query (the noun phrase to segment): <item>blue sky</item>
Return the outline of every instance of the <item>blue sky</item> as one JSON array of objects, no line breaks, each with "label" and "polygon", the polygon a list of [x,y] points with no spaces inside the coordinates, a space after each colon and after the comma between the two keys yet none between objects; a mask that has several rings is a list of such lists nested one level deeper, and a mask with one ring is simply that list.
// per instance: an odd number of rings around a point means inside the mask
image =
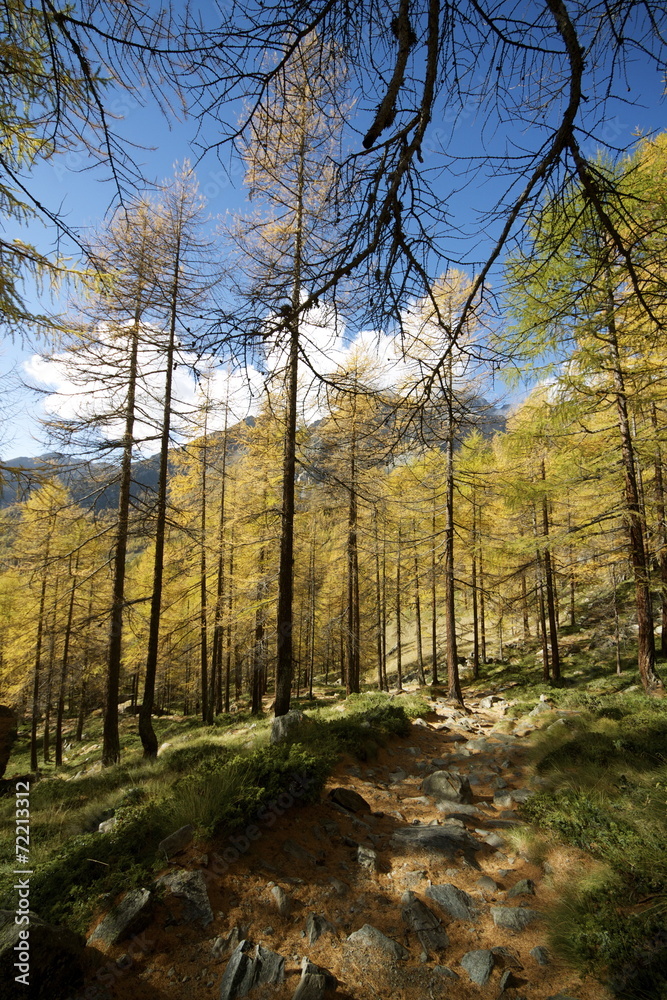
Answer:
[{"label": "blue sky", "polygon": [[[39,198],[51,206],[57,205],[74,229],[93,230],[101,225],[113,196],[113,188],[100,170],[89,171],[83,154],[73,151],[40,166],[30,181]],[[140,147],[133,154],[147,177],[159,181],[173,174],[173,163],[189,158],[193,163],[198,156],[189,146],[196,127],[193,121],[168,124],[152,103],[145,107],[129,93],[119,93],[109,104],[118,119],[118,131]],[[605,120],[596,135],[611,147],[629,145],[638,129],[643,134],[667,129],[667,106],[664,99],[664,80],[654,68],[638,59],[630,67],[630,91],[622,100],[610,101]],[[5,386],[16,385],[8,394],[0,450],[2,458],[41,454],[47,448],[39,427],[40,400],[19,387],[24,363],[41,345],[5,342],[0,360],[0,370],[6,373]],[[469,231],[470,239],[458,241],[462,257],[481,258],[493,236],[493,227],[484,230],[476,224],[480,212],[490,206],[504,189],[503,178],[481,175],[451,198],[451,178],[443,189],[449,220]],[[212,216],[221,216],[244,208],[243,169],[238,159],[221,164],[213,154],[206,155],[196,169],[198,180]],[[438,166],[440,145],[462,156],[481,152],[478,110],[472,101],[451,121],[434,122],[424,153],[425,169]],[[42,248],[50,247],[54,235],[33,225],[28,236]],[[583,142],[584,153],[593,155],[600,144]],[[495,140],[499,148],[506,139],[501,128]],[[530,134],[525,136],[526,147],[532,143]],[[513,142],[521,142],[521,136],[512,136]],[[74,246],[67,251],[75,254]]]}]

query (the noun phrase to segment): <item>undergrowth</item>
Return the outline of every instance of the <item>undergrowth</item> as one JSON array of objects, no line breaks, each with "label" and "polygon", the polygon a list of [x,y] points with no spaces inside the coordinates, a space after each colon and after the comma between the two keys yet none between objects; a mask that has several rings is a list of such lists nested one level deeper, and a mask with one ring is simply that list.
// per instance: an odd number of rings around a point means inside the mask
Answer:
[{"label": "undergrowth", "polygon": [[[268,745],[270,720],[256,720],[241,727],[217,726],[197,731],[188,726],[180,744],[177,723],[165,727],[171,740],[156,763],[135,762],[73,777],[49,776],[34,784],[31,793],[31,865],[31,907],[44,919],[84,932],[95,908],[107,907],[122,890],[149,883],[164,863],[156,851],[160,840],[184,824],[192,823],[200,836],[221,835],[253,822],[266,804],[289,792],[296,803],[317,800],[326,777],[340,755],[346,753],[365,760],[394,734],[405,735],[409,730],[409,718],[428,709],[419,698],[393,700],[384,695],[364,694],[348,699],[343,713],[337,705],[314,710],[290,738],[276,745]],[[0,908],[15,906],[12,875],[0,875]],[[0,839],[0,859],[9,862],[13,858],[14,840],[6,832]],[[0,800],[0,819],[8,819],[5,829],[9,831],[13,796]],[[113,814],[117,822],[106,834],[98,831],[99,822]]]}]

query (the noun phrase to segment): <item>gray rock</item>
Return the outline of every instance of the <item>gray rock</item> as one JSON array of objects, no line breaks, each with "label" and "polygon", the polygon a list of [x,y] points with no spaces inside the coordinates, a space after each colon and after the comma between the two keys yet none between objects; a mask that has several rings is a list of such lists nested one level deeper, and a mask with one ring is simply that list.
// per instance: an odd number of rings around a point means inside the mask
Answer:
[{"label": "gray rock", "polygon": [[140,931],[147,925],[150,920],[152,905],[152,897],[149,889],[132,889],[127,892],[121,901],[108,912],[89,937],[87,943],[92,944],[98,942],[104,946],[113,946],[131,935]]},{"label": "gray rock", "polygon": [[275,717],[272,722],[270,737],[270,743],[275,744],[279,743],[285,739],[289,733],[305,721],[306,717],[303,713],[296,710],[291,710],[284,715]]},{"label": "gray rock", "polygon": [[349,886],[344,882],[335,877],[331,877],[329,881],[338,896],[342,896],[346,894],[349,890]]},{"label": "gray rock", "polygon": [[325,932],[337,936],[336,928],[323,916],[310,912],[306,919],[306,936],[310,945],[313,945]]},{"label": "gray rock", "polygon": [[413,726],[418,726],[424,728],[429,728],[428,724],[422,717],[418,717],[412,721]]},{"label": "gray rock", "polygon": [[374,872],[378,870],[378,857],[376,851],[362,845],[358,845],[356,853],[356,858],[359,865],[363,868],[371,872]]},{"label": "gray rock", "polygon": [[307,957],[303,957],[301,961],[302,975],[306,974],[319,975],[323,976],[326,980],[327,988],[335,989],[338,985],[338,981],[335,975],[328,970],[311,962]]},{"label": "gray rock", "polygon": [[511,808],[513,801],[512,796],[510,791],[501,790],[494,793],[493,800],[493,804],[496,808],[503,809],[507,809]]},{"label": "gray rock", "polygon": [[422,789],[438,802],[447,801],[461,803],[472,803],[472,792],[467,778],[453,772],[442,770],[429,775],[422,781]]},{"label": "gray rock", "polygon": [[435,965],[433,968],[433,972],[442,977],[447,979],[456,980],[460,978],[458,974],[453,970],[445,966],[439,965]]},{"label": "gray rock", "polygon": [[449,939],[436,915],[422,902],[411,893],[404,896],[404,905],[401,911],[402,918],[410,930],[414,933],[427,954],[443,952],[449,945]]},{"label": "gray rock", "polygon": [[483,876],[478,879],[476,883],[483,892],[494,893],[498,891],[498,886],[494,879],[489,876]]},{"label": "gray rock", "polygon": [[448,815],[459,816],[477,816],[482,813],[479,807],[470,803],[457,803],[445,800],[436,804],[437,811]]},{"label": "gray rock", "polygon": [[117,823],[117,818],[114,816],[100,823],[98,827],[98,832],[105,834],[105,833],[109,833],[113,830]]},{"label": "gray rock", "polygon": [[493,969],[494,961],[492,952],[488,950],[474,950],[463,955],[460,962],[461,966],[465,969],[472,981],[481,986],[485,986],[491,975]]},{"label": "gray rock", "polygon": [[327,986],[326,980],[324,976],[312,973],[306,973],[302,975],[293,996],[293,1000],[321,1000],[325,997]]},{"label": "gray rock", "polygon": [[[3,1000],[53,1000],[60,997],[68,997],[83,987],[85,938],[65,928],[51,925],[29,911],[29,960],[22,963],[22,952],[15,947],[24,941],[19,932],[27,928],[15,923],[15,911],[0,910],[0,978]],[[27,972],[29,976],[29,985],[17,982],[15,978]]]},{"label": "gray rock", "polygon": [[526,802],[537,793],[532,789],[522,788],[524,789],[518,789],[512,790],[511,795],[514,802],[522,804]]},{"label": "gray rock", "polygon": [[425,796],[415,796],[401,799],[402,805],[430,805],[430,799]]},{"label": "gray rock", "polygon": [[194,827],[191,825],[187,825],[180,828],[160,842],[157,849],[164,854],[167,861],[176,854],[185,849],[191,842],[194,836]]},{"label": "gray rock", "polygon": [[297,861],[304,862],[311,864],[317,864],[317,859],[313,854],[294,841],[288,838],[283,844],[283,852]]},{"label": "gray rock", "polygon": [[410,953],[401,945],[397,942],[389,938],[378,929],[368,924],[364,924],[361,928],[348,936],[347,941],[355,946],[359,946],[381,951],[386,953],[396,959],[407,959]]},{"label": "gray rock", "polygon": [[539,945],[530,950],[529,954],[541,967],[550,964],[550,956],[548,950],[544,947]]},{"label": "gray rock", "polygon": [[284,982],[284,972],[285,958],[259,944],[251,955],[252,943],[243,939],[234,951],[225,969],[220,986],[220,1000],[232,1000],[246,996],[258,984],[278,984]]},{"label": "gray rock", "polygon": [[505,969],[502,974],[499,982],[500,996],[503,997],[505,990],[515,988],[520,985],[520,981],[515,977],[511,969]]},{"label": "gray rock", "polygon": [[479,708],[484,709],[490,709],[494,705],[499,702],[503,702],[504,699],[496,695],[490,695],[481,699],[479,703]]},{"label": "gray rock", "polygon": [[426,889],[426,895],[435,901],[440,908],[455,920],[465,920],[474,921],[478,919],[479,914],[473,898],[464,891],[451,884],[444,885],[432,885]]},{"label": "gray rock", "polygon": [[282,916],[287,916],[289,913],[291,908],[290,899],[280,885],[274,885],[271,889],[271,893],[278,912]]},{"label": "gray rock", "polygon": [[535,883],[530,879],[522,879],[513,886],[507,893],[507,898],[514,898],[521,895],[535,895]]},{"label": "gray rock", "polygon": [[371,808],[369,804],[360,794],[353,790],[342,787],[332,789],[329,793],[329,798],[347,810],[354,812],[371,812]]},{"label": "gray rock", "polygon": [[494,848],[499,848],[503,846],[505,842],[501,836],[497,833],[480,830],[479,833],[484,834],[483,839],[486,844]]},{"label": "gray rock", "polygon": [[530,716],[536,716],[553,711],[553,706],[547,703],[543,702],[539,702],[528,714]]},{"label": "gray rock", "polygon": [[479,850],[479,845],[466,830],[454,826],[442,827],[435,827],[411,826],[397,829],[392,836],[392,842],[398,846],[402,846],[416,850],[436,851],[453,860],[457,851],[461,849],[472,851]]},{"label": "gray rock", "polygon": [[522,970],[523,966],[519,960],[518,953],[504,946],[496,946],[491,949],[494,956],[499,959],[503,968],[509,968]]},{"label": "gray rock", "polygon": [[198,922],[203,928],[213,921],[214,917],[210,904],[205,878],[201,871],[183,871],[170,872],[158,879],[156,884],[161,887],[166,887],[175,897],[183,899],[183,917],[186,922]]},{"label": "gray rock", "polygon": [[536,920],[541,919],[542,914],[538,911],[522,907],[491,907],[491,913],[495,926],[522,932],[528,925]]}]

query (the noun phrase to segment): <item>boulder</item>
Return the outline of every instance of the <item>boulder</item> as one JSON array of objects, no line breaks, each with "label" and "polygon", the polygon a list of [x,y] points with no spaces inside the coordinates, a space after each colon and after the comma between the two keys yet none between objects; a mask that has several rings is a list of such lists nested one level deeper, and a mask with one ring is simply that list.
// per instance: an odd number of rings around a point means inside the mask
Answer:
[{"label": "boulder", "polygon": [[220,986],[220,1000],[233,1000],[244,997],[256,986],[262,984],[278,984],[284,981],[285,958],[258,944],[252,954],[253,944],[247,940],[242,940],[235,949],[227,964]]},{"label": "boulder", "polygon": [[[0,980],[3,1000],[64,1000],[82,987],[87,962],[84,954],[85,938],[67,929],[51,925],[39,918],[35,913],[29,912],[29,925],[16,925],[14,911],[0,910]],[[15,947],[26,942],[25,934],[28,930],[28,962],[22,963],[22,952]],[[28,974],[28,982],[17,982],[15,977]]]},{"label": "boulder", "polygon": [[449,945],[449,939],[438,918],[425,904],[415,897],[413,893],[408,893],[406,901],[401,911],[402,918],[408,927],[416,936],[426,954],[439,953],[445,950]]},{"label": "boulder", "polygon": [[168,860],[176,854],[185,849],[191,842],[194,836],[194,827],[191,825],[187,825],[180,828],[161,841],[158,846],[158,850],[164,854],[166,860]]},{"label": "boulder", "polygon": [[288,735],[293,730],[305,721],[306,717],[302,712],[295,710],[291,710],[284,715],[275,717],[272,723],[270,735],[270,744],[276,744],[282,742]]},{"label": "boulder", "polygon": [[121,901],[112,908],[97,926],[88,939],[88,944],[98,943],[104,947],[110,947],[120,942],[128,937],[141,931],[150,921],[152,909],[152,895],[148,889],[131,889],[124,896]]},{"label": "boulder", "polygon": [[290,900],[284,890],[278,885],[274,885],[271,889],[271,893],[278,912],[281,916],[285,916],[289,915],[291,907]]},{"label": "boulder", "polygon": [[348,936],[347,941],[353,945],[381,951],[396,959],[408,959],[409,953],[402,945],[383,934],[380,930],[369,924],[364,924],[361,928]]},{"label": "boulder", "polygon": [[206,927],[214,918],[208,895],[205,878],[201,871],[189,871],[183,870],[170,872],[158,879],[156,885],[161,887],[165,887],[175,896],[183,900],[183,920],[189,922],[198,922],[202,927]]},{"label": "boulder", "polygon": [[336,928],[323,916],[310,912],[306,919],[306,936],[309,944],[313,945],[323,934],[328,933],[337,936]]},{"label": "boulder", "polygon": [[333,801],[347,810],[353,812],[371,812],[371,808],[369,804],[360,794],[353,790],[342,787],[333,788],[329,793],[329,798]]},{"label": "boulder", "polygon": [[474,950],[463,955],[460,962],[461,965],[466,971],[471,980],[478,985],[483,986],[487,983],[493,970],[494,960],[491,950]]},{"label": "boulder", "polygon": [[535,895],[535,883],[530,879],[522,879],[513,886],[507,893],[507,898],[514,898],[521,895]]},{"label": "boulder", "polygon": [[422,782],[422,789],[438,802],[447,801],[461,803],[472,803],[472,795],[470,784],[467,778],[449,771],[441,770],[428,775]]},{"label": "boulder", "polygon": [[392,842],[397,846],[401,846],[418,851],[436,851],[453,860],[457,850],[474,851],[479,849],[479,845],[475,839],[471,837],[465,829],[452,826],[445,828],[437,826],[412,826],[397,829],[392,836]]},{"label": "boulder", "polygon": [[374,872],[378,870],[378,859],[377,852],[371,848],[359,845],[356,851],[356,856],[358,864],[363,868],[370,872]]},{"label": "boulder", "polygon": [[542,914],[538,911],[523,907],[503,907],[497,906],[491,908],[491,913],[495,926],[517,931],[522,931],[531,923],[541,918]]},{"label": "boulder", "polygon": [[426,890],[426,894],[429,898],[434,900],[441,909],[451,917],[456,920],[474,921],[478,919],[479,914],[472,897],[462,890],[451,884],[429,886]]},{"label": "boulder", "polygon": [[337,979],[327,970],[318,966],[304,958],[302,962],[302,975],[296,990],[293,996],[293,1000],[323,1000],[327,990],[335,990],[338,984]]}]

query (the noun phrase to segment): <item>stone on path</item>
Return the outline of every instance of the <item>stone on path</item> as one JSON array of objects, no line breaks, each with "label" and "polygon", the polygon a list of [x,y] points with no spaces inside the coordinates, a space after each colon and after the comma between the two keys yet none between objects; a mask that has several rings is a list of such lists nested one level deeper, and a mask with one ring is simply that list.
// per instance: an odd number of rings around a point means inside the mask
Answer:
[{"label": "stone on path", "polygon": [[347,939],[350,944],[384,952],[396,959],[407,959],[410,953],[401,945],[397,942],[383,934],[380,930],[369,924],[364,924],[360,929],[350,934]]},{"label": "stone on path", "polygon": [[329,933],[337,936],[336,928],[323,916],[312,912],[306,917],[306,936],[309,944],[312,945],[325,933]]},{"label": "stone on path", "polygon": [[357,861],[360,866],[370,872],[374,872],[378,870],[378,859],[377,852],[371,848],[360,845],[357,848],[356,855]]},{"label": "stone on path", "polygon": [[550,962],[550,958],[548,950],[544,947],[538,945],[529,952],[530,956],[541,966],[547,966]]},{"label": "stone on path", "polygon": [[464,776],[445,770],[440,770],[429,775],[422,781],[422,789],[438,802],[446,801],[462,803],[472,803],[472,793],[469,780]]},{"label": "stone on path", "polygon": [[479,914],[472,897],[454,885],[430,885],[426,890],[426,895],[435,901],[440,908],[455,920],[462,920],[477,921]]},{"label": "stone on path", "polygon": [[230,958],[223,975],[219,993],[220,1000],[232,1000],[246,996],[258,984],[278,984],[284,981],[285,958],[261,945],[256,945],[255,952],[251,956],[252,943],[244,939],[239,944]]},{"label": "stone on path", "polygon": [[274,885],[271,889],[271,893],[278,912],[282,916],[288,916],[291,908],[290,899],[280,885]]},{"label": "stone on path", "polygon": [[191,825],[185,825],[174,832],[160,842],[157,849],[164,854],[166,860],[168,860],[176,854],[185,849],[191,842],[194,836],[194,827]]},{"label": "stone on path", "polygon": [[284,715],[275,717],[272,722],[270,737],[270,744],[276,744],[282,742],[288,735],[290,731],[296,728],[306,720],[305,714],[296,710],[291,710]]},{"label": "stone on path", "polygon": [[152,906],[152,899],[150,891],[146,889],[131,889],[124,896],[121,901],[108,912],[89,937],[87,943],[92,944],[98,942],[104,946],[113,946],[129,936],[142,930],[150,921]]},{"label": "stone on path", "polygon": [[460,959],[460,964],[466,971],[471,980],[478,985],[483,986],[487,983],[493,970],[494,960],[492,952],[488,950],[475,950],[467,953]]},{"label": "stone on path", "polygon": [[535,883],[530,879],[522,879],[513,886],[507,893],[507,898],[514,898],[521,895],[535,895]]},{"label": "stone on path", "polygon": [[329,793],[329,798],[334,802],[351,812],[371,812],[371,808],[369,804],[360,794],[353,790],[342,787],[333,788]]},{"label": "stone on path", "polygon": [[517,931],[523,931],[528,925],[536,920],[541,919],[542,915],[539,911],[522,907],[505,907],[497,906],[491,908],[491,913],[495,926]]},{"label": "stone on path", "polygon": [[[3,986],[2,1000],[59,1000],[76,992],[83,986],[84,970],[83,960],[85,941],[83,937],[65,928],[51,925],[41,919],[34,912],[29,912],[29,962],[21,963],[22,953],[15,948],[24,940],[19,935],[24,926],[15,924],[15,911],[0,910],[0,982]],[[29,986],[17,981],[15,977],[20,975],[25,971],[29,972]],[[29,969],[18,968],[15,963],[28,965]]]},{"label": "stone on path", "polygon": [[[395,845],[413,849],[415,851],[437,851],[453,861],[457,850],[463,849],[471,853],[480,848],[476,840],[464,829],[453,826],[445,828],[437,826],[411,826],[397,829],[392,836],[392,841]],[[471,864],[477,864],[469,858]]]},{"label": "stone on path", "polygon": [[449,939],[436,915],[425,904],[415,897],[414,893],[408,891],[403,898],[404,903],[401,913],[402,918],[408,927],[416,936],[427,955],[433,952],[437,954],[445,950],[449,945]]},{"label": "stone on path", "polygon": [[174,896],[183,899],[183,917],[186,922],[199,922],[202,927],[206,927],[214,918],[203,873],[199,871],[183,871],[170,872],[158,879],[156,885],[167,887]]}]

